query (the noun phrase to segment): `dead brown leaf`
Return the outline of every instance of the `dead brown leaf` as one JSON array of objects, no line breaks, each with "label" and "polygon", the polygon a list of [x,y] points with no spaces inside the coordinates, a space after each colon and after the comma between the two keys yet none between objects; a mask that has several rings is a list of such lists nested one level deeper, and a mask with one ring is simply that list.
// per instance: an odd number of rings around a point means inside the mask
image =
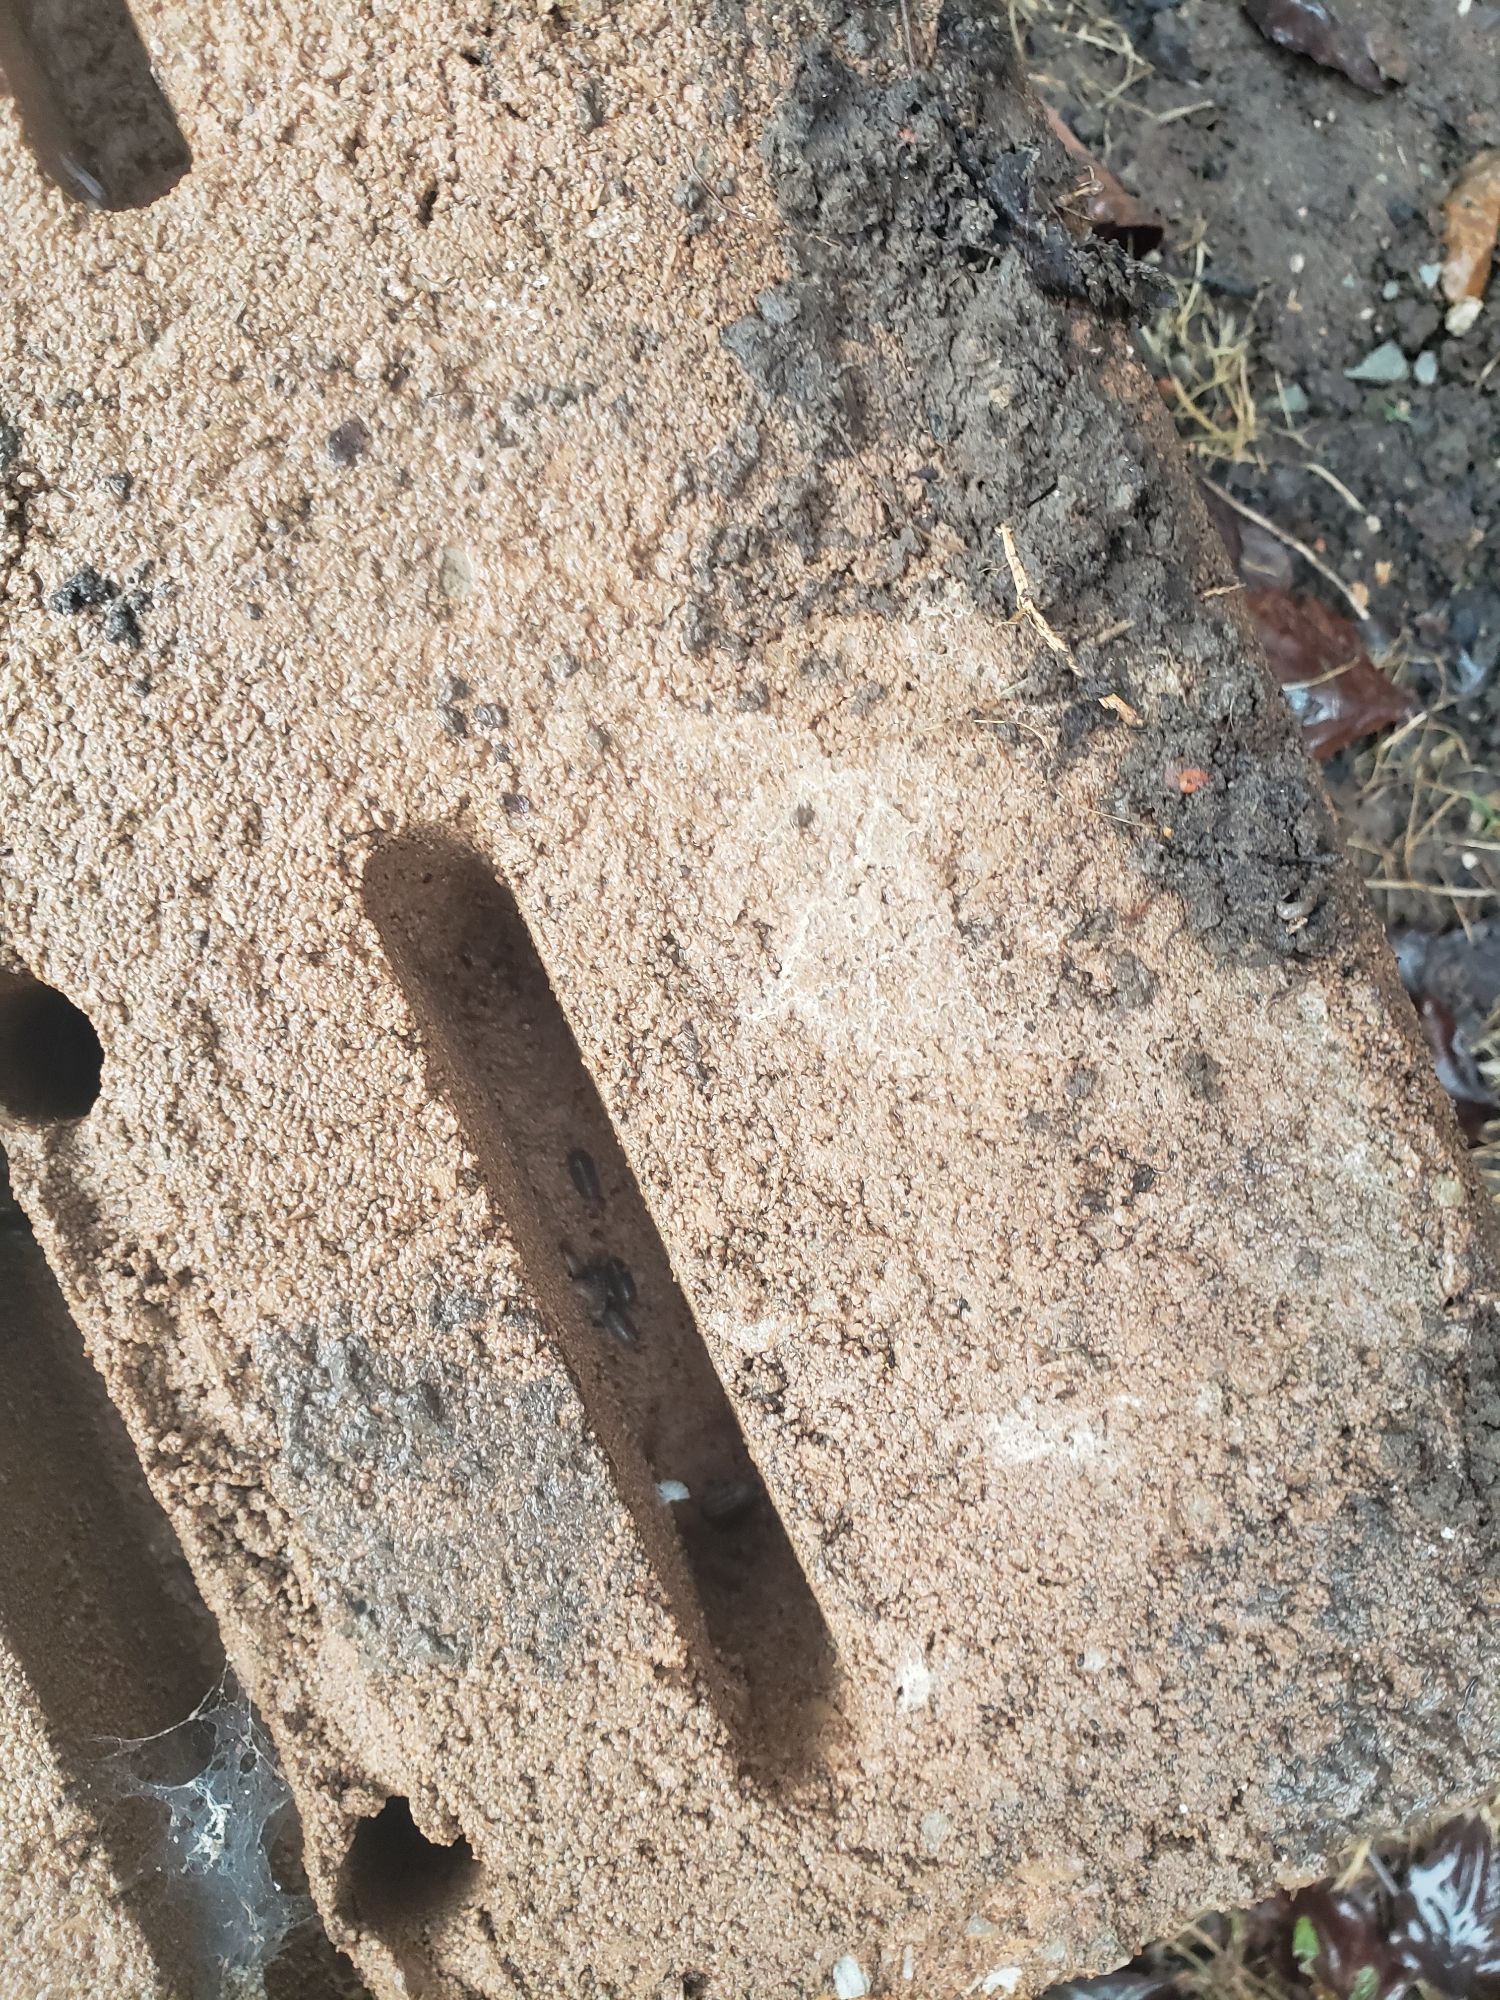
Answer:
[{"label": "dead brown leaf", "polygon": [[1323,66],[1337,70],[1362,89],[1377,94],[1386,90],[1391,79],[1376,57],[1369,35],[1362,27],[1344,22],[1324,0],[1242,0],[1245,13],[1266,38],[1282,48],[1304,55]]},{"label": "dead brown leaf", "polygon": [[1313,755],[1322,762],[1354,742],[1408,716],[1413,710],[1410,696],[1391,682],[1370,660],[1357,626],[1314,598],[1297,596],[1280,589],[1247,589],[1244,599],[1274,672]]},{"label": "dead brown leaf", "polygon": [[1500,148],[1490,148],[1475,155],[1457,181],[1444,206],[1446,254],[1441,273],[1441,289],[1450,303],[1483,297],[1489,278],[1500,224]]},{"label": "dead brown leaf", "polygon": [[1095,234],[1119,242],[1137,256],[1144,256],[1161,246],[1165,226],[1159,214],[1125,189],[1115,176],[1093,157],[1053,108],[1044,103],[1042,109],[1049,125],[1070,157],[1086,169],[1088,177],[1078,192],[1075,206]]}]

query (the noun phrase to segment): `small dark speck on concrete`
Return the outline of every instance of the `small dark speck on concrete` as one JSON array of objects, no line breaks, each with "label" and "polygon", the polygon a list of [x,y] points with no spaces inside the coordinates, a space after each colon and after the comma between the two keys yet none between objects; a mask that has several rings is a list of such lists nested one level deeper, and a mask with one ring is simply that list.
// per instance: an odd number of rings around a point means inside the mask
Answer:
[{"label": "small dark speck on concrete", "polygon": [[599,81],[592,77],[585,77],[575,84],[573,93],[575,113],[578,130],[585,135],[599,128],[604,121],[603,93]]},{"label": "small dark speck on concrete", "polygon": [[0,474],[7,472],[19,456],[21,443],[21,434],[17,427],[8,423],[0,422]]},{"label": "small dark speck on concrete", "polygon": [[120,597],[110,605],[104,619],[104,636],[108,642],[133,648],[140,647],[142,636],[138,613],[150,600],[142,596]]},{"label": "small dark speck on concrete", "polygon": [[513,792],[508,792],[502,795],[502,806],[507,815],[514,818],[529,816],[531,809],[531,801],[524,795]]},{"label": "small dark speck on concrete", "polygon": [[811,827],[815,818],[814,808],[809,804],[804,803],[798,806],[794,815],[794,822],[797,828],[804,831]]},{"label": "small dark speck on concrete", "polygon": [[47,609],[62,615],[75,616],[86,610],[107,604],[119,596],[118,586],[91,565],[85,565],[56,587],[47,599]]},{"label": "small dark speck on concrete", "polygon": [[122,470],[106,475],[103,481],[105,488],[123,503],[131,498],[134,486],[134,478],[130,472]]},{"label": "small dark speck on concrete", "polygon": [[454,704],[464,701],[472,694],[472,688],[469,682],[456,675],[448,675],[441,681],[440,698],[444,703]]},{"label": "small dark speck on concrete", "polygon": [[341,424],[329,434],[326,447],[330,459],[339,466],[351,466],[364,457],[371,443],[371,434],[363,421],[356,417]]},{"label": "small dark speck on concrete", "polygon": [[498,731],[507,727],[510,719],[508,709],[504,703],[481,703],[473,710],[473,721],[479,729],[487,731]]},{"label": "small dark speck on concrete", "polygon": [[439,707],[438,713],[441,726],[448,735],[456,740],[464,738],[468,732],[467,718],[462,710],[450,705]]}]

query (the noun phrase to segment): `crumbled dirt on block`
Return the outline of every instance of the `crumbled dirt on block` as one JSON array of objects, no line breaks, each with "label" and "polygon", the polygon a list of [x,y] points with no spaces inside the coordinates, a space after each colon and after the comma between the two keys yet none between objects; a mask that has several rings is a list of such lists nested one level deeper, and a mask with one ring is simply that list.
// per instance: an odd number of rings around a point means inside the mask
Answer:
[{"label": "crumbled dirt on block", "polygon": [[[1119,768],[1118,813],[1143,834],[1136,857],[1148,874],[1183,896],[1188,925],[1223,954],[1298,955],[1329,949],[1337,929],[1321,888],[1334,852],[1326,810],[1276,695],[1242,659],[1243,635],[1231,609],[1201,602],[1203,523],[1184,519],[1182,492],[1142,450],[1138,410],[1112,366],[1121,348],[1106,322],[1130,323],[1158,303],[1157,277],[1113,244],[1075,238],[1058,207],[1071,182],[1065,159],[1015,86],[1009,37],[993,20],[953,7],[941,17],[934,69],[891,78],[867,75],[826,39],[809,46],[762,145],[787,231],[788,282],[762,293],[755,312],[725,330],[723,341],[793,427],[795,464],[739,539],[741,553],[791,543],[813,573],[796,606],[885,608],[909,617],[961,590],[982,610],[1022,616],[1027,594],[1049,635],[1024,690],[1056,720],[1066,750],[1118,726],[1122,701],[1138,722]],[[875,441],[910,460],[910,478],[883,494],[885,564],[856,566],[834,488],[838,468]],[[1133,685],[1090,634],[1130,632],[1133,658],[1174,660],[1156,688]],[[789,606],[738,619],[722,597],[702,617],[705,644],[717,619],[746,651]],[[1190,794],[1174,773],[1204,774]]]}]

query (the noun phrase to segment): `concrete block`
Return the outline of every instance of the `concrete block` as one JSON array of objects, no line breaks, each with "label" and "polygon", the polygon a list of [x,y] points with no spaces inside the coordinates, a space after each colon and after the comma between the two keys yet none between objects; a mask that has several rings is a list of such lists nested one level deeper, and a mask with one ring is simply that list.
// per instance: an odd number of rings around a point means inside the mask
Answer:
[{"label": "concrete block", "polygon": [[0,1097],[18,1189],[298,1796],[310,1879],[330,1934],[380,1995],[1022,1994],[1115,1961],[1193,1912],[1319,1870],[1351,1835],[1471,1795],[1492,1778],[1490,1228],[1389,965],[1127,335],[1149,281],[1056,220],[1068,177],[1009,72],[1003,17],[913,8],[913,32],[839,8],[500,7],[479,23],[432,3],[305,15],[148,2],[136,16],[193,165],[149,207],[90,215],[45,179],[8,118],[0,738]]}]

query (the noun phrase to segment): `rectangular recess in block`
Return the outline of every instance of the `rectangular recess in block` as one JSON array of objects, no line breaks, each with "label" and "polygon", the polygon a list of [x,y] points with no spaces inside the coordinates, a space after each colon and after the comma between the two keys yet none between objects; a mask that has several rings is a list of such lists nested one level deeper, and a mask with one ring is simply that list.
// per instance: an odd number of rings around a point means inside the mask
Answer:
[{"label": "rectangular recess in block", "polygon": [[707,1642],[712,1657],[699,1660],[747,1766],[769,1782],[794,1776],[812,1759],[833,1686],[835,1658],[825,1622],[668,1259],[668,1255],[512,893],[475,854],[433,837],[412,835],[378,851],[365,873],[365,904],[432,1049],[436,1080],[450,1095],[590,1420],[689,1644]]},{"label": "rectangular recess in block", "polygon": [[191,151],[156,77],[125,0],[0,0],[0,74],[16,101],[24,133],[43,170],[67,193],[95,209],[119,210],[146,207],[173,188],[191,166]]}]

